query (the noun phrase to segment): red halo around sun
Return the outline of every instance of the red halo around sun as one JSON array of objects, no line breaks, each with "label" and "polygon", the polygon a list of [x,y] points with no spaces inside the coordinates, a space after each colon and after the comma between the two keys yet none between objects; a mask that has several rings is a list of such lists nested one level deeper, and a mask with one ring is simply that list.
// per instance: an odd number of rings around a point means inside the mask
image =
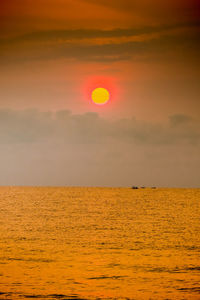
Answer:
[{"label": "red halo around sun", "polygon": [[97,88],[102,88],[106,89],[109,93],[109,101],[104,105],[102,106],[110,106],[115,102],[117,101],[119,94],[119,89],[117,86],[116,79],[111,77],[97,76],[93,76],[88,78],[87,79],[84,83],[83,92],[85,101],[87,101],[91,105],[94,107],[97,105],[92,101],[92,97],[91,96],[93,91]]}]

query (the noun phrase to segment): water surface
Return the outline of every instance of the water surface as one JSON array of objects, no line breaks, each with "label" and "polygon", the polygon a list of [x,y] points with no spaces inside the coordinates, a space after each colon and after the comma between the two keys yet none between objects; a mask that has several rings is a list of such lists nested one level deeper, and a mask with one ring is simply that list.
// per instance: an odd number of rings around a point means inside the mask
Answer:
[{"label": "water surface", "polygon": [[144,189],[134,190],[127,188],[84,188],[22,187],[0,187],[0,299],[26,299],[30,298],[45,299],[200,299],[200,263],[199,256],[200,244],[199,233],[200,229],[199,212],[200,189]]}]

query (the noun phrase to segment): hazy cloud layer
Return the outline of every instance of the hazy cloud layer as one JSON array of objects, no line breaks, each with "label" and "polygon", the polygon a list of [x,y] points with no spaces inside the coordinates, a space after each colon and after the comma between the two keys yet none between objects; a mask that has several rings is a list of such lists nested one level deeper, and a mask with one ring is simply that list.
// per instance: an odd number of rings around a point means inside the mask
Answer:
[{"label": "hazy cloud layer", "polygon": [[200,148],[200,122],[185,115],[173,115],[164,123],[152,123],[137,120],[133,118],[110,121],[101,118],[95,113],[88,113],[80,115],[74,115],[67,111],[59,111],[54,113],[31,110],[18,111],[12,110],[0,110],[0,163],[1,167],[0,180],[0,185],[54,185],[111,186],[149,185],[166,186],[199,186],[200,162],[199,156]]},{"label": "hazy cloud layer", "polygon": [[172,115],[167,122],[163,124],[140,121],[133,118],[110,121],[101,118],[95,113],[88,113],[80,115],[74,115],[67,111],[61,111],[54,113],[31,110],[20,111],[10,110],[0,110],[0,163],[1,167],[0,180],[0,185],[54,185],[111,186],[149,185],[166,186],[198,186],[200,174],[200,161],[199,157],[200,147],[200,123],[185,115]]},{"label": "hazy cloud layer", "polygon": [[90,112],[80,115],[74,115],[69,111],[65,110],[56,112],[40,112],[36,110],[26,110],[22,111],[8,110],[0,110],[0,143],[32,143],[40,141],[53,141],[61,140],[67,144],[74,143],[82,144],[95,143],[119,142],[135,144],[133,143],[156,145],[176,144],[180,143],[197,145],[200,141],[200,122],[191,118],[190,116],[180,114],[170,116],[166,123],[155,123],[136,120],[135,118],[130,119],[108,120],[99,117],[97,113]]}]

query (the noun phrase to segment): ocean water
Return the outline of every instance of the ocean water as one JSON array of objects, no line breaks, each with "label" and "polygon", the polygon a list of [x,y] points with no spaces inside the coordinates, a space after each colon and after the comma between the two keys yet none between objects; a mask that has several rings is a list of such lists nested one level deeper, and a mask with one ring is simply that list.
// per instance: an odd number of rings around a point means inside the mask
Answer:
[{"label": "ocean water", "polygon": [[200,189],[145,189],[133,190],[129,188],[85,188],[23,187],[0,187],[0,299],[26,299],[30,298],[43,299],[200,299],[200,261],[199,257],[200,243],[200,209],[199,205],[200,197]]}]

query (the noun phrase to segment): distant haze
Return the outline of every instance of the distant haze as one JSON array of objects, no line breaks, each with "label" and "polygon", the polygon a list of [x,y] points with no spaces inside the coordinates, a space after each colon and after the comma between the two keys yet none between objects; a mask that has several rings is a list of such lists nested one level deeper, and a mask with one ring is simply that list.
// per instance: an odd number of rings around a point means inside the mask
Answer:
[{"label": "distant haze", "polygon": [[148,122],[130,118],[111,121],[102,118],[95,113],[90,113],[73,115],[68,111],[59,111],[54,113],[31,110],[18,111],[14,110],[0,110],[0,123],[1,155],[0,159],[1,169],[0,179],[2,185],[54,185],[93,186],[120,186],[143,185],[194,187],[199,185],[200,171],[199,155],[200,151],[200,122],[186,115],[174,115],[162,122]]}]

